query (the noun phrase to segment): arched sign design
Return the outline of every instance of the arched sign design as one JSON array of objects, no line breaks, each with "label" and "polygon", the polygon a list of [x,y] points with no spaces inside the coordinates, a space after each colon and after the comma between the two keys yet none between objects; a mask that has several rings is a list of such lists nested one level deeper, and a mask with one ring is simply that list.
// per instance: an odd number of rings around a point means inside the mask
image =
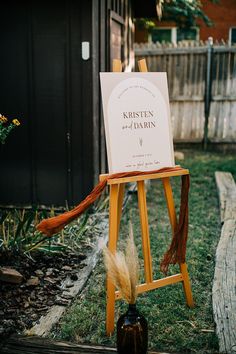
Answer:
[{"label": "arched sign design", "polygon": [[166,76],[166,73],[101,73],[101,82],[107,146],[109,169],[110,173],[136,170],[145,171],[155,170],[164,167],[169,167],[174,166],[173,151],[173,144],[170,124],[169,111],[169,105]]}]

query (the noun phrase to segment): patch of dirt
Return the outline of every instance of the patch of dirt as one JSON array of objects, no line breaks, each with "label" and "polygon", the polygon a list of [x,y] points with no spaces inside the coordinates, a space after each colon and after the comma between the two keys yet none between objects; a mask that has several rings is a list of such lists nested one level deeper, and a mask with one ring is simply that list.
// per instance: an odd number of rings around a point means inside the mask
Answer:
[{"label": "patch of dirt", "polygon": [[0,267],[6,267],[15,269],[23,275],[23,280],[21,284],[11,284],[0,280],[0,340],[13,333],[19,333],[30,328],[38,321],[41,316],[46,314],[49,308],[55,304],[66,305],[68,300],[59,296],[66,289],[62,289],[61,284],[64,279],[69,276],[70,280],[66,285],[69,289],[77,279],[78,270],[85,266],[85,254],[74,254],[67,251],[62,254],[52,254],[54,255],[40,253],[34,254],[32,258],[22,255],[0,253]]}]

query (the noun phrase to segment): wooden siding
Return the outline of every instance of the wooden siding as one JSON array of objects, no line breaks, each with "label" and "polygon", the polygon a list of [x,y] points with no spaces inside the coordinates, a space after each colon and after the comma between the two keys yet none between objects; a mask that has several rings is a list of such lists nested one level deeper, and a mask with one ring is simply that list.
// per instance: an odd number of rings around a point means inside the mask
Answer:
[{"label": "wooden siding", "polygon": [[163,45],[159,44],[135,44],[135,51],[136,61],[141,58],[146,58],[149,71],[167,71],[171,111],[171,116],[174,140],[184,142],[202,141],[204,137],[204,128],[206,113],[206,90],[209,89],[210,103],[210,108],[208,130],[208,139],[212,141],[229,142],[236,142],[236,47],[230,47],[226,45],[212,45],[211,50],[210,77],[209,88],[206,84],[208,53],[209,47],[204,43],[181,43],[177,46],[170,44]]}]

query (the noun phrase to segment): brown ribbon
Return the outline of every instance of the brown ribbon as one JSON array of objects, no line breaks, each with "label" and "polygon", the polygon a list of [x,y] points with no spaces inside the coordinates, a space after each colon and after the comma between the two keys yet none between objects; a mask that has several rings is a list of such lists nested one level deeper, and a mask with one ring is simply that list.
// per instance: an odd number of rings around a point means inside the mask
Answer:
[{"label": "brown ribbon", "polygon": [[[158,173],[178,171],[183,169],[180,167],[175,167],[171,168],[164,168],[157,170],[147,172],[137,171],[118,173],[110,175],[106,175],[104,179],[98,183],[89,195],[77,206],[73,209],[55,217],[45,219],[37,225],[37,230],[38,230],[50,237],[60,231],[68,224],[78,217],[96,200],[100,197],[107,184],[108,180],[129,177],[146,175]],[[169,264],[181,263],[185,263],[186,246],[188,231],[188,202],[189,180],[189,175],[183,175],[182,179],[181,200],[179,218],[172,240],[171,244],[161,263],[161,270],[165,273],[167,272]]]}]

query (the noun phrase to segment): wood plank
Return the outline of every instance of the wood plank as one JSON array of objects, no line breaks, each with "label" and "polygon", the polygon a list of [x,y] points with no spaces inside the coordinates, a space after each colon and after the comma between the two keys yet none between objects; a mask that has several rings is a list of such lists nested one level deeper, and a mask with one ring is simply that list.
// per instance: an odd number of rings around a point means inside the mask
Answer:
[{"label": "wood plank", "polygon": [[215,144],[219,144],[219,146],[223,146],[225,144],[229,145],[229,144],[233,145],[230,148],[235,150],[235,138],[230,137],[222,138],[221,138],[214,137],[209,139],[210,142]]},{"label": "wood plank", "polygon": [[183,170],[169,172],[157,173],[145,175],[134,176],[130,177],[126,177],[108,180],[108,185],[131,182],[136,182],[149,179],[158,179],[166,177],[180,176],[189,174],[189,170],[185,169],[181,169]]},{"label": "wood plank", "polygon": [[230,96],[228,95],[217,94],[213,96],[212,97],[212,101],[236,101],[236,95],[232,93]]},{"label": "wood plank", "polygon": [[[166,54],[187,54],[191,53],[198,54],[205,54],[207,51],[208,46],[188,47],[170,47],[158,46],[150,48],[146,45],[143,46],[138,48],[136,44],[134,49],[136,57],[137,56],[151,56],[156,55],[160,56]],[[236,53],[236,47],[222,46],[214,46],[213,48],[215,53]]]},{"label": "wood plank", "polygon": [[[110,186],[110,194],[109,217],[109,233],[108,248],[110,252],[114,254],[116,252],[116,248],[118,239],[118,213],[117,208],[118,210],[119,188],[119,184],[114,185]],[[113,334],[114,329],[114,323],[115,301],[115,287],[110,278],[107,275],[106,297],[106,331],[107,335]]]},{"label": "wood plank", "polygon": [[[12,336],[6,341],[0,345],[1,354],[88,354],[99,353],[103,354],[105,353],[110,354],[117,353],[116,348],[93,345],[85,345],[73,343],[62,341],[56,341],[51,339],[47,339],[34,336],[29,337],[17,336]],[[154,352],[150,350],[149,354],[167,354],[169,353]]]},{"label": "wood plank", "polygon": [[204,96],[200,95],[192,96],[187,95],[189,96],[180,95],[182,96],[174,96],[170,97],[170,102],[180,102],[178,101],[183,102],[184,100],[184,102],[188,101],[186,102],[196,102],[194,101],[200,102],[198,101],[203,102],[204,100]]},{"label": "wood plank", "polygon": [[228,96],[231,96],[231,80],[232,82],[231,77],[232,77],[231,74],[231,66],[232,68],[231,62],[231,58],[234,58],[232,57],[231,57],[231,53],[227,52],[229,53],[226,53],[227,63],[227,68],[225,80],[226,80],[226,89],[224,93]]},{"label": "wood plank", "polygon": [[226,220],[231,219],[233,220],[236,219],[236,185],[231,173],[217,171],[215,174],[216,181],[217,187],[219,193],[220,205],[220,209],[221,223],[224,223]]},{"label": "wood plank", "polygon": [[236,271],[236,257],[235,253],[236,245],[236,220],[226,220],[222,228],[221,237],[217,249],[215,270],[212,293],[213,309],[214,318],[216,325],[216,331],[218,336],[220,352],[223,353],[233,353],[233,348],[236,348],[236,296],[235,292],[236,286],[236,281],[235,277]]},{"label": "wood plank", "polygon": [[146,61],[145,59],[142,59],[138,61],[138,65],[140,73],[141,72],[148,72]]},{"label": "wood plank", "polygon": [[[111,180],[110,179],[108,185],[113,184],[127,183],[131,182],[131,183],[140,181],[141,180],[155,179],[160,178],[158,179],[165,177],[171,177],[176,175],[172,175],[172,173],[181,172],[180,176],[181,175],[189,174],[189,170],[185,169],[182,168],[181,170],[177,171],[167,172],[163,173],[164,174],[168,173],[168,175],[163,176],[162,177],[162,173],[148,174],[149,175],[138,176],[134,176],[128,177],[118,178]],[[100,174],[99,177],[99,181],[101,181],[105,179],[108,175],[109,174]],[[180,165],[175,165],[175,167],[180,167]],[[115,183],[111,183],[112,181],[116,181]],[[160,175],[161,175],[161,177],[157,177]],[[123,182],[124,178],[126,180]]]},{"label": "wood plank", "polygon": [[121,60],[119,59],[113,59],[113,70],[111,71],[116,72],[122,72],[122,67]]},{"label": "wood plank", "polygon": [[[140,49],[135,49],[135,55],[142,57],[143,56],[161,56],[167,54],[169,54],[174,55],[172,54],[178,55],[189,54],[190,51],[189,48],[184,48],[186,47],[180,48],[181,47],[175,48],[165,48],[159,47],[161,48],[152,48],[148,49],[144,48]],[[205,47],[195,47],[191,48],[191,53],[205,54],[207,51],[207,46]]]},{"label": "wood plank", "polygon": [[162,178],[162,180],[165,196],[168,212],[171,226],[172,230],[172,233],[173,235],[177,224],[177,220],[175,206],[172,189],[170,181],[170,178],[166,177],[164,178]]},{"label": "wood plank", "polygon": [[146,194],[144,181],[140,181],[137,183],[138,187],[138,202],[140,217],[141,230],[142,240],[142,247],[143,251],[144,263],[145,279],[147,283],[151,283],[153,281],[152,266],[152,262],[149,233],[148,216],[146,198]]},{"label": "wood plank", "polygon": [[15,354],[19,353],[29,354],[27,353],[41,354],[45,353],[50,354],[72,354],[95,353],[105,353],[109,354],[117,352],[115,348],[107,348],[100,346],[96,346],[80,345],[73,343],[52,340],[33,336],[31,337],[26,337],[14,336],[9,339],[3,346],[1,349],[1,353],[6,354]]},{"label": "wood plank", "polygon": [[[93,116],[92,115],[93,123],[93,167],[94,165],[93,172],[93,183],[95,184],[100,171],[100,153],[101,151],[100,146],[101,142],[99,133],[100,127],[99,111],[100,107],[99,96],[99,91],[100,87],[97,72],[102,71],[100,68],[100,61],[92,60],[92,83],[93,81],[92,90],[92,96],[93,94],[92,102],[93,108],[92,106]],[[92,26],[94,33],[99,33],[101,30],[99,18],[99,2],[92,2]],[[92,35],[92,40],[93,56],[102,58],[99,55],[100,46],[100,42],[97,37],[97,35]]]},{"label": "wood plank", "polygon": [[[182,274],[174,274],[176,275],[169,276],[162,279],[155,280],[151,283],[149,283],[139,284],[137,288],[138,294],[148,291],[153,290],[172,284],[173,284],[184,281],[183,280],[183,278]],[[122,299],[119,291],[116,291],[116,300]]]},{"label": "wood plank", "polygon": [[216,330],[219,340],[219,344],[220,352],[225,353],[233,353],[236,347],[236,276],[235,278],[236,270],[236,196],[236,186],[232,176],[230,173],[222,172],[216,172],[216,182],[219,193],[221,222],[223,223],[220,240],[216,252],[216,261],[215,270],[212,293],[213,309],[214,318],[216,323]]}]

